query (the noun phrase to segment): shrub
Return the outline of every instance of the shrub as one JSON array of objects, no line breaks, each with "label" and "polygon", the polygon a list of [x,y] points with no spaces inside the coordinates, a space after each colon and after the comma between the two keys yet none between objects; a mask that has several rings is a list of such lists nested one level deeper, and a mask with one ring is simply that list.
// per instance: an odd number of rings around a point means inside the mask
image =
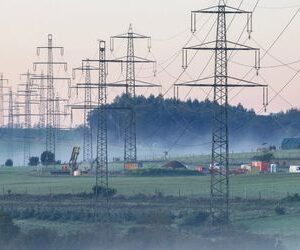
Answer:
[{"label": "shrub", "polygon": [[174,217],[170,212],[160,211],[152,211],[154,212],[142,213],[139,217],[138,215],[137,222],[138,224],[155,225],[168,225],[172,224]]},{"label": "shrub", "polygon": [[208,220],[209,216],[210,215],[206,212],[199,211],[199,212],[194,213],[190,215],[183,221],[182,225],[187,226],[199,226],[203,224]]},{"label": "shrub", "polygon": [[5,163],[6,168],[7,167],[9,167],[13,166],[13,160],[11,159],[7,159]]},{"label": "shrub", "polygon": [[298,193],[297,193],[293,195],[288,195],[284,200],[291,202],[296,202],[300,201],[300,197]]},{"label": "shrub", "polygon": [[29,160],[29,166],[37,166],[39,162],[39,157],[30,157]]},{"label": "shrub", "polygon": [[275,213],[278,215],[285,215],[286,213],[286,209],[285,208],[280,206],[281,205],[277,205],[275,208]]},{"label": "shrub", "polygon": [[146,168],[148,169],[143,169],[131,170],[125,171],[125,175],[130,176],[152,177],[156,177],[173,176],[195,176],[204,175],[198,171],[191,170],[185,169],[181,169],[175,170],[171,169],[155,168]]},{"label": "shrub", "polygon": [[19,233],[19,229],[13,222],[10,216],[2,212],[0,212],[0,242],[6,243],[16,237]]},{"label": "shrub", "polygon": [[44,165],[51,165],[55,164],[55,156],[52,152],[46,151],[44,151],[41,155],[41,163]]},{"label": "shrub", "polygon": [[58,243],[56,242],[60,242],[58,234],[55,231],[43,228],[39,229],[34,229],[30,230],[27,234],[23,235],[21,239],[22,247],[21,249],[49,249],[57,249]]},{"label": "shrub", "polygon": [[117,192],[117,190],[113,188],[107,188],[102,186],[98,186],[94,185],[92,189],[95,196],[96,195],[106,197],[110,197],[114,196]]}]

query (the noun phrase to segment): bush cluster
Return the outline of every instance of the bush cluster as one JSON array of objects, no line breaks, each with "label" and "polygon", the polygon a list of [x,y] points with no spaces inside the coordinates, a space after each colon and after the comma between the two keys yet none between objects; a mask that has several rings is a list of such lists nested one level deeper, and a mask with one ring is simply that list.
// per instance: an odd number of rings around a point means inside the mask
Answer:
[{"label": "bush cluster", "polygon": [[95,186],[97,185],[93,186],[92,190],[93,190],[94,195],[96,195],[104,197],[113,197],[117,192],[117,190],[113,188],[109,188],[101,186]]},{"label": "bush cluster", "polygon": [[142,169],[126,171],[125,174],[125,175],[129,176],[144,177],[152,177],[175,176],[195,176],[202,175],[199,171],[187,170],[188,169],[176,170],[171,169],[155,168],[148,168],[146,169]]}]

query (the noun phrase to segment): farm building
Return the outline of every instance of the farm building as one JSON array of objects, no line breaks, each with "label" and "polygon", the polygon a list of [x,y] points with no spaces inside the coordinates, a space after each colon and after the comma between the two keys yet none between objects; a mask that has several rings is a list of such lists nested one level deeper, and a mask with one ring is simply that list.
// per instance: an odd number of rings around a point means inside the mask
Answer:
[{"label": "farm building", "polygon": [[300,138],[286,138],[282,141],[281,146],[281,147],[283,150],[300,149]]},{"label": "farm building", "polygon": [[174,170],[177,169],[187,169],[187,167],[185,165],[178,161],[171,161],[167,163],[162,166],[163,168],[174,169]]}]

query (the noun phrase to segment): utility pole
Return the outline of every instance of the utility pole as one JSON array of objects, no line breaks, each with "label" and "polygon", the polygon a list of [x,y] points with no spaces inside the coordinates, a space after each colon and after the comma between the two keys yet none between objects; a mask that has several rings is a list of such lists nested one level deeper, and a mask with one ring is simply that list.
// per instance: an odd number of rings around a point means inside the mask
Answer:
[{"label": "utility pole", "polygon": [[58,66],[63,64],[65,72],[67,69],[67,62],[62,62],[54,61],[54,56],[53,54],[54,50],[59,50],[62,57],[64,53],[64,48],[62,47],[53,46],[53,38],[52,34],[48,34],[48,45],[44,47],[37,47],[37,55],[39,56],[41,50],[47,50],[47,62],[34,62],[34,69],[36,72],[36,66],[38,65],[45,66],[46,64],[47,70],[47,75],[40,77],[35,77],[35,79],[43,79],[47,81],[46,90],[46,151],[54,154],[55,159],[56,142],[55,119],[55,104],[57,100],[55,97],[55,89],[54,82],[60,80],[67,80],[70,82],[70,78],[54,77],[54,65]]},{"label": "utility pole", "polygon": [[[126,90],[126,94],[128,101],[127,107],[133,109],[133,112],[131,112],[126,116],[125,127],[125,135],[124,158],[124,164],[137,164],[137,156],[136,133],[136,114],[134,110],[134,103],[136,95],[136,90],[137,84],[135,66],[136,63],[151,63],[155,65],[155,61],[150,60],[140,57],[135,56],[134,41],[148,39],[148,49],[150,53],[151,47],[151,37],[138,34],[133,32],[132,26],[131,24],[127,33],[111,37],[110,42],[111,51],[115,50],[114,49],[114,39],[127,39],[127,56],[119,59],[123,60],[126,59],[124,62],[126,63],[126,84],[125,86]],[[153,84],[142,81],[138,81],[147,87],[153,87]],[[154,74],[155,74],[156,68],[154,65]],[[158,85],[154,85],[155,87]]]},{"label": "utility pole", "polygon": [[[218,6],[212,7],[197,11],[192,11],[191,18],[191,28],[192,32],[196,32],[196,18],[197,14],[217,14],[217,23],[216,40],[211,42],[203,43],[199,45],[183,48],[183,68],[186,69],[188,65],[187,60],[187,52],[190,50],[201,50],[212,51],[215,55],[215,63],[214,76],[196,80],[180,84],[175,84],[175,88],[182,86],[195,87],[212,87],[214,91],[214,105],[213,118],[212,141],[212,145],[211,166],[210,170],[211,174],[210,195],[210,209],[211,221],[213,225],[228,224],[230,220],[229,193],[229,148],[228,125],[228,88],[255,87],[262,87],[265,94],[267,86],[229,76],[228,73],[228,51],[255,51],[255,67],[258,71],[260,67],[259,49],[254,48],[243,45],[227,40],[227,28],[226,18],[228,14],[243,14],[247,15],[247,28],[249,35],[249,39],[252,31],[252,12],[245,11],[225,5],[224,1],[220,0]],[[207,83],[210,79],[214,83]]]}]

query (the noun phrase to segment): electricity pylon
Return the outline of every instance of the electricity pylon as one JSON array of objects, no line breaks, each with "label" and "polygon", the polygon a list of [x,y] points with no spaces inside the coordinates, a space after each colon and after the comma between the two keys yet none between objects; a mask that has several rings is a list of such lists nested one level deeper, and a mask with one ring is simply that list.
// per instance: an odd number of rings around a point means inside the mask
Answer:
[{"label": "electricity pylon", "polygon": [[91,110],[92,102],[92,89],[90,83],[91,85],[91,71],[89,70],[90,66],[91,65],[87,64],[88,69],[85,72],[85,82],[88,86],[85,88],[84,99],[84,103],[88,108],[84,109],[84,152],[83,160],[89,162],[91,162],[93,158],[93,139],[92,127],[89,121],[89,115]]},{"label": "electricity pylon", "polygon": [[14,152],[13,145],[14,147],[13,141],[14,137],[13,134],[14,136],[13,130],[14,132],[14,115],[13,104],[14,106],[13,100],[13,96],[12,87],[9,88],[8,99],[8,120],[9,138],[9,143],[10,145],[8,151],[8,157],[14,158]]},{"label": "electricity pylon", "polygon": [[[150,60],[143,58],[135,56],[135,52],[134,41],[139,40],[148,39],[148,49],[150,53],[151,47],[151,37],[138,34],[133,32],[132,26],[131,24],[127,33],[111,37],[110,42],[111,51],[115,50],[114,49],[114,39],[127,39],[127,56],[120,58],[122,60],[126,63],[126,82],[125,86],[126,92],[125,92],[128,99],[128,107],[133,109],[133,112],[126,116],[125,127],[125,135],[124,158],[124,163],[137,163],[137,156],[136,133],[136,114],[134,110],[134,99],[136,95],[136,90],[137,84],[135,66],[136,63],[152,63],[155,65],[155,61]],[[149,87],[158,86],[143,81],[139,81],[143,86]],[[154,75],[156,72],[156,68],[154,65]]]},{"label": "electricity pylon", "polygon": [[13,103],[14,125],[15,128],[19,128],[21,127],[20,116],[20,110],[22,106],[19,104],[18,103],[18,99],[17,95],[15,95]]},{"label": "electricity pylon", "polygon": [[[14,109],[13,96],[12,87],[7,87],[8,89],[8,93],[6,93],[5,92],[4,97],[7,97],[7,104],[8,102],[7,108],[4,109],[4,111],[7,111],[7,115],[3,116],[6,118],[7,118],[8,138],[8,146],[6,147],[7,151],[7,156],[12,159],[14,154],[13,145],[13,137],[14,119]],[[5,102],[6,104],[6,101]]]},{"label": "electricity pylon", "polygon": [[14,106],[13,99],[13,94],[11,86],[9,89],[8,100],[8,128],[13,129],[14,127],[14,115],[13,104]]},{"label": "electricity pylon", "polygon": [[60,107],[60,99],[58,95],[58,93],[55,98],[55,116],[54,114],[55,118],[55,127],[57,130],[57,131],[61,128],[61,124],[60,115],[61,114]]},{"label": "electricity pylon", "polygon": [[31,80],[33,84],[33,89],[35,89],[37,91],[38,95],[38,103],[39,101],[38,108],[39,115],[38,124],[39,128],[45,128],[45,123],[46,107],[45,109],[46,100],[45,93],[46,87],[44,84],[46,77],[42,71],[40,75],[36,74],[32,75]]},{"label": "electricity pylon", "polygon": [[[263,85],[229,76],[228,73],[228,51],[247,51],[254,50],[256,59],[255,66],[257,70],[260,68],[259,55],[259,49],[254,48],[243,45],[227,40],[227,31],[228,27],[226,23],[226,16],[229,14],[247,14],[247,23],[249,38],[252,31],[252,12],[245,11],[225,5],[223,1],[220,1],[218,6],[196,11],[192,11],[191,18],[191,28],[192,32],[196,32],[196,14],[217,14],[217,25],[216,40],[211,42],[204,43],[195,46],[183,48],[183,68],[187,69],[187,50],[200,50],[213,51],[215,55],[215,63],[214,76],[180,84],[175,84],[175,88],[180,86],[199,87],[213,87],[214,91],[214,107],[213,118],[212,141],[212,151],[210,173],[211,171],[210,198],[210,209],[211,221],[213,225],[224,223],[229,224],[230,207],[229,206],[229,148],[228,125],[228,88],[253,87],[258,87],[267,88],[267,85]],[[211,79],[214,83],[205,83]]]},{"label": "electricity pylon", "polygon": [[[67,80],[70,82],[70,78],[56,77],[54,75],[54,65],[63,65],[66,72],[67,70],[67,62],[62,62],[54,61],[54,56],[53,54],[54,50],[59,50],[62,57],[64,53],[64,48],[62,47],[53,46],[53,38],[52,34],[48,34],[48,45],[44,47],[37,47],[37,54],[39,57],[40,50],[45,49],[47,52],[47,61],[43,62],[34,62],[34,69],[36,72],[36,66],[38,65],[47,66],[47,75],[39,77],[35,77],[35,79],[43,79],[47,81],[46,88],[46,129],[46,151],[53,153],[55,158],[56,142],[56,133],[55,124],[56,126],[55,117],[56,119],[55,110],[55,104],[57,100],[55,97],[55,89],[54,82],[60,80]],[[49,161],[46,159],[47,163]]]},{"label": "electricity pylon", "polygon": [[[98,78],[99,76],[98,99],[98,106],[99,108],[97,116],[97,165],[96,172],[100,171],[100,185],[108,188],[108,166],[107,143],[107,112],[106,108],[107,102],[107,85],[106,87],[107,79],[107,71],[106,52],[106,46],[105,41],[99,41],[99,73]],[[97,180],[96,185],[97,187]]]},{"label": "electricity pylon", "polygon": [[[84,121],[83,126],[83,161],[86,162],[90,162],[91,164],[93,157],[93,138],[92,127],[89,122],[89,115],[92,109],[93,104],[92,97],[92,89],[96,87],[92,87],[91,72],[93,70],[98,70],[98,68],[91,67],[88,61],[87,63],[86,61],[85,65],[80,66],[82,67],[75,68],[73,72],[76,70],[80,70],[84,74],[85,80],[84,84],[78,83],[76,87],[77,91],[77,96],[78,94],[78,89],[84,89],[84,101],[83,108],[84,112],[83,117]],[[72,105],[72,109],[75,109],[77,105]],[[75,73],[73,77],[74,79],[75,77]]]},{"label": "electricity pylon", "polygon": [[4,79],[3,74],[0,74],[0,127],[3,127],[4,125],[4,87],[5,81],[7,84],[8,80],[9,79]]},{"label": "electricity pylon", "polygon": [[39,101],[40,101],[39,108],[39,115],[40,113],[39,122],[39,127],[44,128],[45,128],[45,90],[44,79],[44,75],[42,71],[41,76],[40,82]]},{"label": "electricity pylon", "polygon": [[[106,222],[109,222],[110,218],[110,208],[108,190],[109,186],[108,171],[108,164],[107,133],[107,108],[106,110],[107,102],[107,64],[112,61],[106,59],[106,45],[105,41],[99,40],[98,59],[94,60],[87,59],[82,61],[82,63],[88,65],[90,71],[91,69],[91,62],[97,63],[97,67],[93,69],[98,71],[97,96],[97,118],[96,141],[96,200],[98,197],[98,195],[104,195],[106,198]],[[98,194],[98,187],[100,186],[106,190],[106,192],[102,194]]]},{"label": "electricity pylon", "polygon": [[32,75],[29,71],[25,74],[20,75],[26,77],[25,83],[23,84],[19,84],[18,86],[19,88],[17,92],[17,96],[20,98],[23,98],[23,102],[19,100],[17,103],[18,104],[23,106],[24,111],[23,113],[19,113],[18,115],[24,117],[23,131],[24,135],[24,158],[23,160],[24,166],[27,165],[28,161],[30,157],[30,152],[31,144],[30,146],[31,135],[32,121],[32,117],[37,115],[32,113],[32,105],[34,104],[38,105],[39,104],[36,99],[37,95],[38,97],[36,90],[33,89],[33,84],[31,80]]},{"label": "electricity pylon", "polygon": [[[127,60],[118,59],[112,60],[106,59],[106,45],[105,41],[101,40],[99,42],[99,52],[98,59],[88,59],[82,60],[82,66],[73,70],[81,70],[82,72],[86,72],[86,76],[85,83],[77,83],[77,90],[82,88],[86,90],[88,88],[90,92],[93,88],[97,90],[97,103],[92,105],[92,102],[88,103],[85,102],[84,105],[72,105],[70,109],[96,110],[97,118],[96,139],[97,143],[96,148],[96,186],[101,186],[108,190],[109,185],[108,170],[107,129],[107,110],[124,110],[134,112],[129,107],[108,107],[107,102],[107,91],[108,87],[124,87],[127,85],[121,82],[113,83],[107,83],[107,65],[110,63],[126,63]],[[92,82],[89,74],[85,71],[98,71],[98,82]],[[107,221],[110,217],[109,202],[109,198],[108,194],[105,194],[107,203]],[[96,198],[98,195],[98,189],[96,189]],[[140,84],[138,85],[143,87],[146,85]],[[85,100],[90,98],[86,96],[85,96]],[[95,66],[91,65],[95,62]],[[153,84],[149,87],[155,86]]]}]

